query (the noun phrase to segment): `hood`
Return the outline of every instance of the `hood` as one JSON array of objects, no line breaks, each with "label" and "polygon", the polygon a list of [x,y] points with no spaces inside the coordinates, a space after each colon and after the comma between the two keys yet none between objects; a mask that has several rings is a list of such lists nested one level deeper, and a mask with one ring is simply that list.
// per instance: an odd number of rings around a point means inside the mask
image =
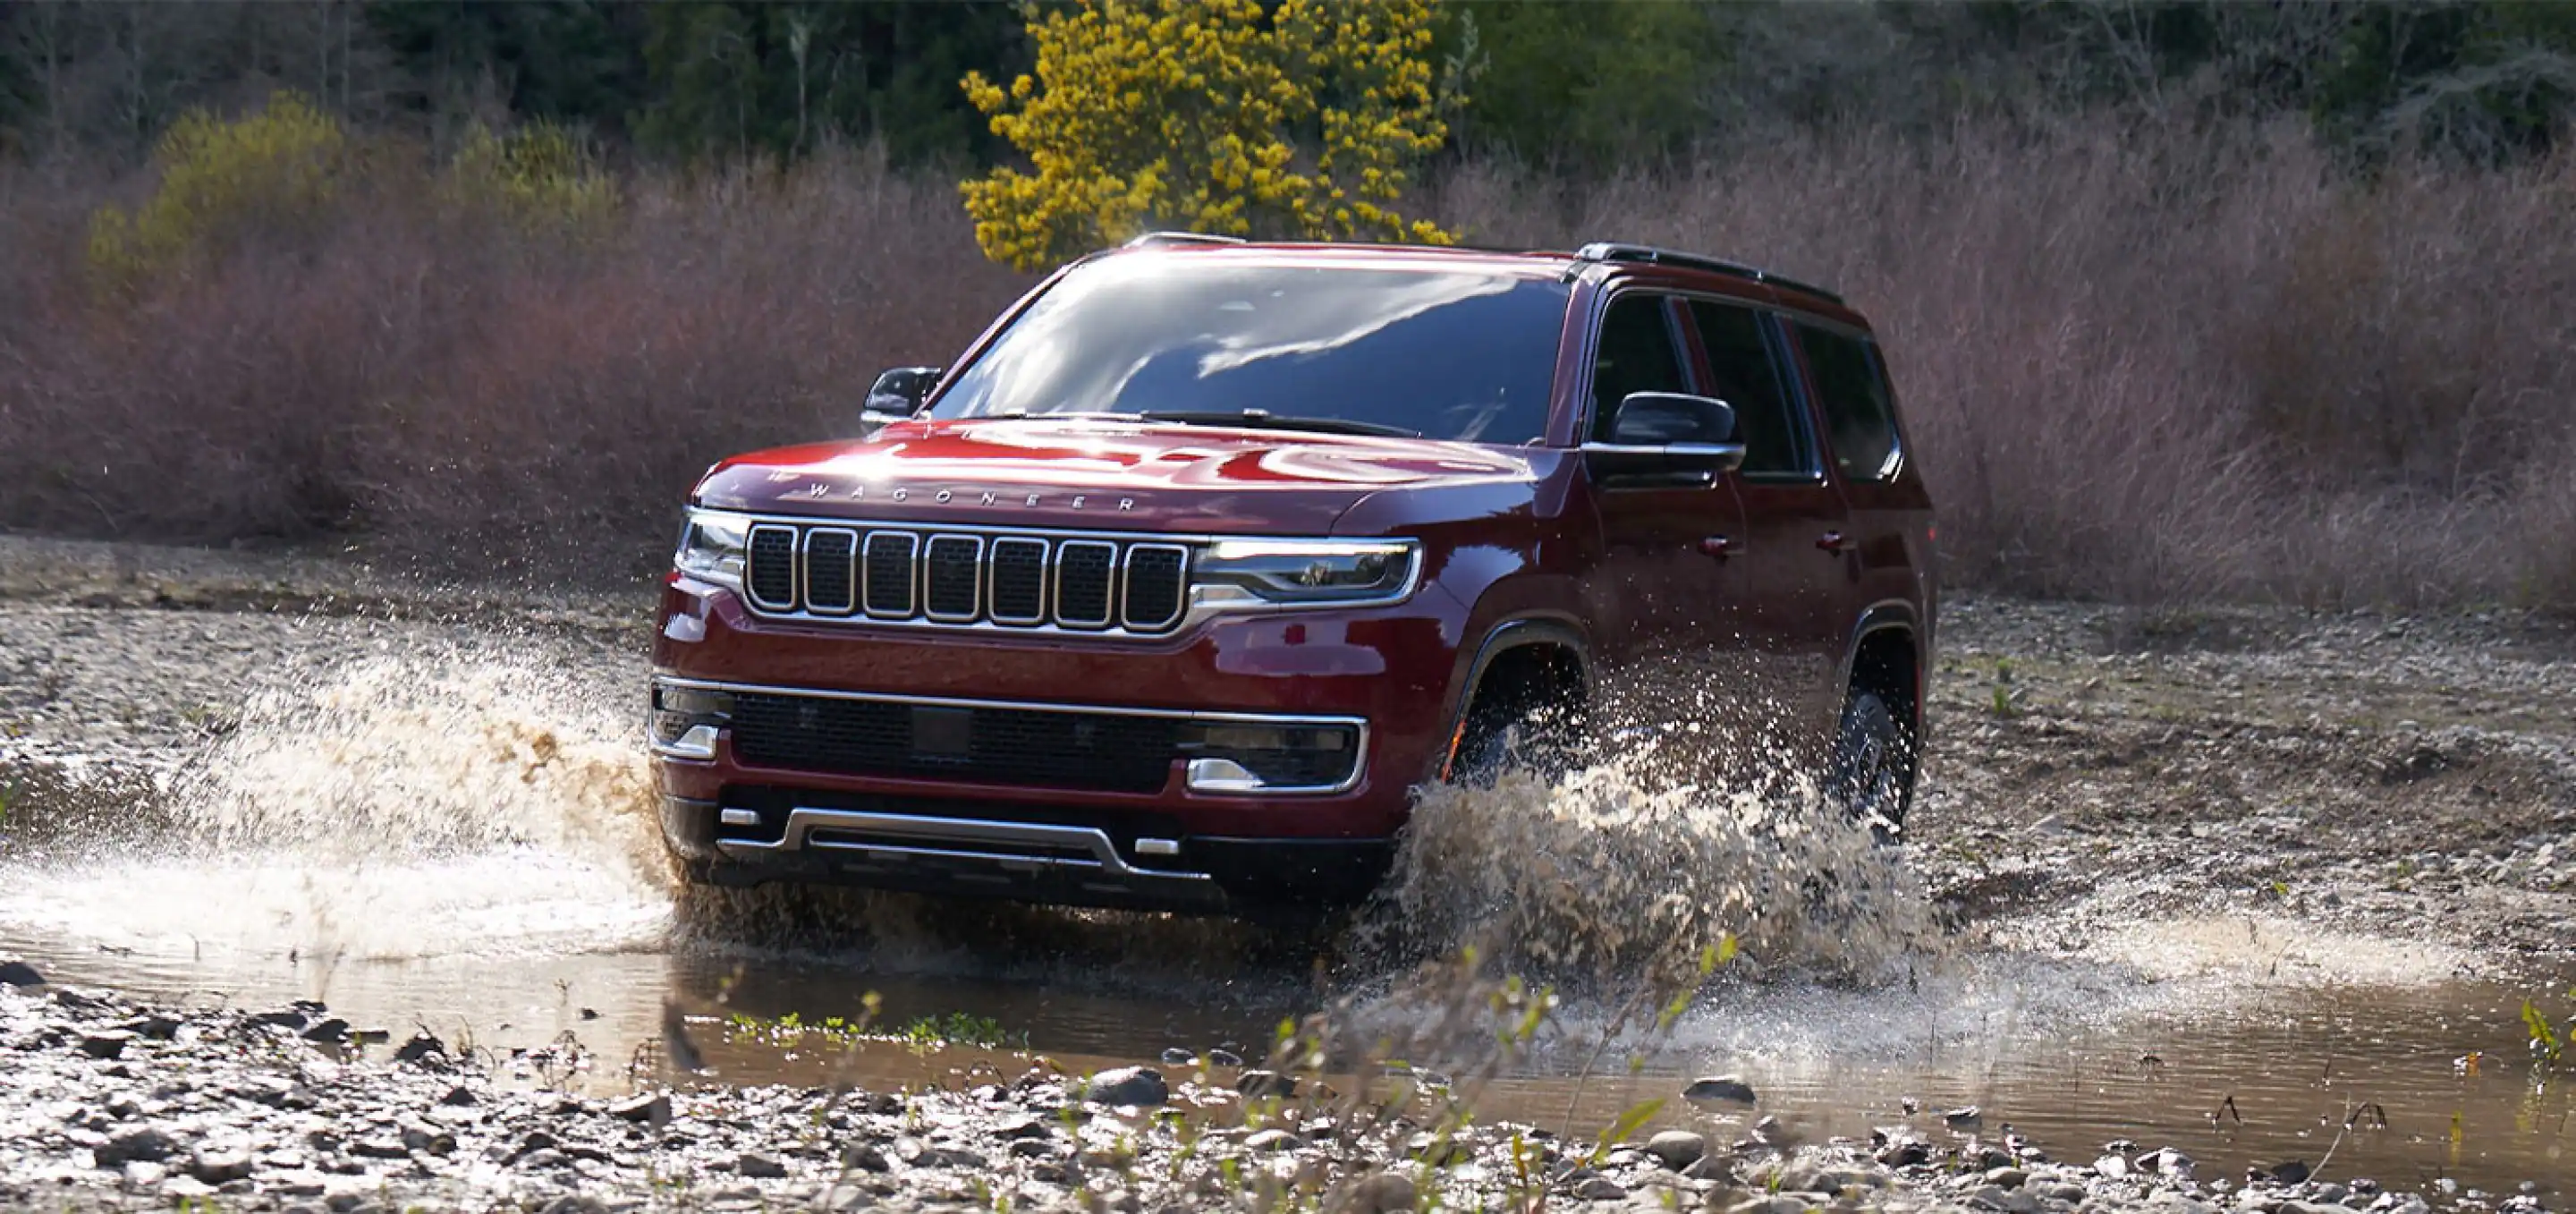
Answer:
[{"label": "hood", "polygon": [[1024,526],[1215,533],[1325,534],[1355,502],[1384,490],[1525,483],[1534,476],[1530,459],[1514,450],[1450,442],[1086,419],[907,421],[888,426],[869,440],[788,447],[738,456],[711,468],[694,495],[703,506],[752,512],[889,521],[938,521],[977,526]]}]

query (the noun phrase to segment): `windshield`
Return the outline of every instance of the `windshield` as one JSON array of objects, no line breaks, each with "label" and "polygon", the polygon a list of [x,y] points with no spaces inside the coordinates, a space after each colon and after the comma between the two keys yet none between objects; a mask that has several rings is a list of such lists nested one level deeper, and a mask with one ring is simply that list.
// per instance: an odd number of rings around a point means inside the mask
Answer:
[{"label": "windshield", "polygon": [[1038,299],[943,393],[930,413],[937,418],[1074,413],[1185,415],[1202,423],[1262,410],[1274,426],[1308,418],[1460,441],[1523,445],[1543,437],[1569,288],[1561,282],[1483,271],[1239,265],[1200,257],[1118,256],[1075,270]]}]

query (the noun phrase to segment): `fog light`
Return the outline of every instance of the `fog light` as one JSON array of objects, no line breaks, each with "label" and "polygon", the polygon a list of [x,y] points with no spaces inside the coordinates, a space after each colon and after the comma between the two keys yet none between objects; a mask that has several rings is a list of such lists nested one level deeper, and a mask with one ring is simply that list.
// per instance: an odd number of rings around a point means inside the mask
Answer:
[{"label": "fog light", "polygon": [[1229,794],[1338,791],[1354,782],[1360,758],[1361,729],[1356,723],[1200,722],[1185,729],[1180,750],[1191,758],[1186,769],[1187,785],[1193,791]]},{"label": "fog light", "polygon": [[653,687],[652,708],[648,723],[649,740],[656,753],[668,757],[702,761],[714,759],[719,732],[728,721],[733,704],[730,694],[688,687],[658,684]]}]

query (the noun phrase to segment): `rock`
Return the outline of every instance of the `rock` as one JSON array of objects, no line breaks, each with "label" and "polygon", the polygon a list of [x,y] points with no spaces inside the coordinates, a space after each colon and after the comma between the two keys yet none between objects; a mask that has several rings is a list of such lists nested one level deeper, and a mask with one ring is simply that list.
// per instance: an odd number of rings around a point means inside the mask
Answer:
[{"label": "rock", "polygon": [[1623,1201],[1628,1195],[1628,1189],[1605,1176],[1596,1175],[1580,1182],[1573,1190],[1573,1197],[1583,1201]]},{"label": "rock", "polygon": [[120,1168],[130,1162],[159,1162],[177,1153],[178,1145],[171,1137],[158,1129],[144,1128],[110,1138],[106,1143],[92,1148],[95,1165],[104,1168]]},{"label": "rock", "polygon": [[1919,1141],[1901,1140],[1889,1144],[1877,1152],[1875,1158],[1880,1164],[1890,1167],[1903,1167],[1918,1166],[1929,1162],[1931,1155],[1928,1145]]},{"label": "rock", "polygon": [[1011,1142],[1009,1152],[1014,1157],[1036,1159],[1057,1157],[1069,1149],[1045,1139],[1023,1138]]},{"label": "rock", "polygon": [[847,1168],[882,1174],[891,1171],[891,1163],[879,1149],[872,1145],[861,1143],[846,1147],[842,1154],[843,1163]]},{"label": "rock", "polygon": [[1349,1206],[1353,1214],[1409,1214],[1418,1204],[1416,1185],[1409,1177],[1391,1172],[1382,1172],[1362,1178],[1350,1188]]},{"label": "rock", "polygon": [[2006,1189],[2017,1189],[2023,1187],[2030,1178],[2026,1170],[2016,1167],[1999,1167],[1984,1173],[1986,1183]]},{"label": "rock", "polygon": [[309,1018],[303,1010],[291,1008],[253,1014],[247,1019],[250,1024],[301,1030],[308,1024]]},{"label": "rock", "polygon": [[337,1017],[330,1017],[311,1024],[300,1031],[299,1036],[306,1040],[321,1043],[337,1043],[345,1040],[349,1029],[348,1021]]},{"label": "rock", "polygon": [[1697,1102],[1725,1102],[1751,1104],[1756,1102],[1756,1094],[1753,1088],[1738,1076],[1732,1074],[1697,1079],[1684,1088],[1682,1094],[1685,1099]]},{"label": "rock", "polygon": [[1296,1079],[1269,1070],[1245,1070],[1235,1083],[1236,1090],[1246,1098],[1291,1098],[1295,1096],[1298,1084]]},{"label": "rock", "polygon": [[1971,1105],[1943,1111],[1940,1115],[1945,1125],[1954,1130],[1972,1129],[1982,1125],[1982,1115],[1980,1107]]},{"label": "rock", "polygon": [[1660,1132],[1652,1136],[1644,1146],[1645,1152],[1659,1161],[1669,1170],[1680,1171],[1707,1155],[1708,1145],[1704,1136],[1695,1132],[1675,1129]]},{"label": "rock", "polygon": [[1972,1192],[1967,1199],[1969,1205],[2004,1211],[2010,1214],[2034,1214],[2041,1209],[2042,1203],[2036,1194],[2019,1190],[2009,1190],[1989,1183]]},{"label": "rock", "polygon": [[79,1044],[81,1052],[93,1058],[104,1060],[119,1058],[127,1046],[136,1037],[133,1033],[121,1030],[103,1030],[83,1034]]},{"label": "rock", "polygon": [[1741,1202],[1727,1208],[1726,1214],[1806,1214],[1809,1208],[1807,1203],[1796,1198],[1778,1195],[1755,1198]]},{"label": "rock", "polygon": [[2139,1167],[2176,1179],[2188,1180],[2194,1177],[2196,1163],[2189,1155],[2171,1147],[2167,1147],[2137,1161]]},{"label": "rock", "polygon": [[2093,1165],[2093,1171],[2106,1178],[2116,1179],[2125,1177],[2131,1174],[2131,1166],[2128,1160],[2117,1154],[2110,1154],[2098,1158]]},{"label": "rock", "polygon": [[401,1133],[401,1139],[406,1150],[438,1156],[445,1156],[453,1153],[459,1144],[453,1134],[421,1126],[406,1127]]},{"label": "rock", "polygon": [[2248,1168],[2248,1180],[2268,1180],[2285,1185],[2295,1185],[2306,1181],[2313,1172],[2309,1164],[2299,1160],[2287,1160],[2267,1168]]},{"label": "rock", "polygon": [[2029,1186],[2031,1190],[2044,1201],[2057,1204],[2078,1205],[2084,1202],[2090,1194],[2083,1185],[2059,1181]]},{"label": "rock", "polygon": [[780,1161],[755,1153],[742,1153],[735,1162],[735,1170],[743,1177],[757,1179],[778,1179],[787,1176],[787,1170]]},{"label": "rock", "polygon": [[1169,1097],[1169,1088],[1160,1072],[1144,1067],[1124,1067],[1100,1072],[1092,1076],[1084,1085],[1082,1098],[1101,1104],[1119,1106],[1148,1107],[1163,1105]]},{"label": "rock", "polygon": [[21,960],[10,960],[0,961],[0,985],[16,988],[46,986],[46,980],[34,966]]},{"label": "rock", "polygon": [[1198,1056],[1192,1052],[1178,1047],[1168,1047],[1161,1052],[1160,1059],[1164,1065],[1174,1067],[1195,1067],[1198,1062]]},{"label": "rock", "polygon": [[1245,1060],[1233,1051],[1221,1047],[1208,1051],[1205,1061],[1212,1066],[1236,1069],[1245,1067]]},{"label": "rock", "polygon": [[479,1098],[468,1088],[461,1086],[454,1086],[440,1098],[439,1104],[446,1107],[469,1107],[479,1103]]},{"label": "rock", "polygon": [[667,1091],[634,1095],[608,1105],[609,1115],[626,1121],[658,1125],[667,1123],[671,1116],[671,1104]]},{"label": "rock", "polygon": [[167,1016],[150,1014],[126,1022],[118,1026],[119,1030],[144,1038],[163,1041],[174,1040],[181,1021]]},{"label": "rock", "polygon": [[407,1159],[411,1152],[399,1139],[378,1137],[364,1140],[351,1144],[348,1148],[348,1153],[358,1157],[390,1160]]},{"label": "rock", "polygon": [[448,1053],[442,1040],[423,1031],[408,1039],[394,1053],[395,1061],[408,1064],[420,1064],[433,1057],[444,1060]]},{"label": "rock", "polygon": [[1737,1161],[1731,1157],[1719,1154],[1706,1154],[1680,1172],[1685,1179],[1730,1184],[1738,1179]]},{"label": "rock", "polygon": [[236,1151],[200,1152],[190,1162],[188,1173],[197,1180],[208,1185],[219,1185],[248,1178],[252,1172],[252,1160],[247,1153]]},{"label": "rock", "polygon": [[1296,1134],[1283,1129],[1272,1128],[1259,1131],[1246,1138],[1243,1143],[1245,1149],[1258,1152],[1274,1152],[1292,1150],[1306,1145],[1303,1139]]}]

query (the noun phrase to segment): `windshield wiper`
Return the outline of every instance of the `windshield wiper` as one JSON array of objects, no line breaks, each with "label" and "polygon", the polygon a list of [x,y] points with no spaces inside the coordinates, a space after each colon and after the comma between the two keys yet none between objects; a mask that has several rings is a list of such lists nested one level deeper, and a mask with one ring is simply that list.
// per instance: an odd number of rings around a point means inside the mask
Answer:
[{"label": "windshield wiper", "polygon": [[1148,410],[1131,415],[1142,420],[1190,425],[1233,426],[1260,429],[1298,430],[1325,433],[1402,438],[1421,438],[1419,431],[1374,423],[1324,417],[1280,416],[1261,409],[1245,409],[1237,411],[1174,411]]}]

